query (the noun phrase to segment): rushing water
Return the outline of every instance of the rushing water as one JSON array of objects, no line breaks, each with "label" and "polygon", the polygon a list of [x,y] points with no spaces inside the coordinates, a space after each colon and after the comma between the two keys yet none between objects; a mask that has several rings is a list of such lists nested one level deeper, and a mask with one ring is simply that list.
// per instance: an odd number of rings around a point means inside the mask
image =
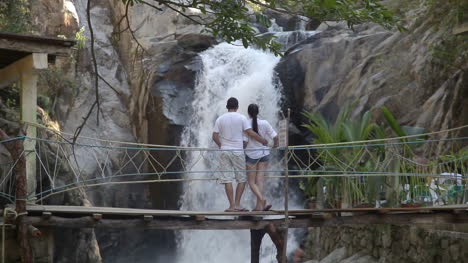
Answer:
[{"label": "rushing water", "polygon": [[[203,70],[199,74],[195,91],[195,98],[193,102],[193,114],[190,125],[184,131],[182,141],[183,145],[206,147],[216,147],[211,138],[213,125],[217,117],[225,112],[226,100],[232,96],[239,100],[239,113],[247,114],[247,106],[251,103],[257,103],[260,107],[260,117],[269,121],[273,126],[277,126],[280,106],[281,94],[275,75],[274,68],[280,59],[269,53],[250,48],[246,50],[242,47],[222,43],[202,53]],[[178,240],[179,263],[197,262],[212,263],[227,262],[250,262],[250,232],[246,230],[224,231],[195,230],[191,231],[186,230],[180,233]],[[225,195],[224,187],[215,181],[192,181],[184,185],[184,194],[181,200],[181,210],[222,211],[228,207],[228,202]],[[278,209],[283,207],[283,198],[281,188],[281,180],[275,179],[266,179],[265,192],[268,200]],[[262,242],[262,262],[275,262],[276,250],[267,235]],[[212,170],[217,168],[216,152],[203,158],[192,170]],[[254,204],[254,197],[251,190],[247,187],[242,200],[242,206],[252,209]],[[213,177],[217,174],[191,175],[186,177]],[[199,157],[199,153],[192,152],[190,158],[194,159]],[[292,237],[289,244],[291,249],[295,245]],[[294,200],[290,204],[294,207]]]},{"label": "rushing water", "polygon": [[305,40],[310,37],[317,33],[319,31],[310,31],[306,30],[306,23],[307,25],[306,18],[302,17],[298,22],[294,31],[283,31],[283,28],[276,24],[275,20],[272,20],[272,26],[268,30],[268,34],[272,34],[276,37],[275,40],[282,45],[282,51],[286,51],[298,43]]}]

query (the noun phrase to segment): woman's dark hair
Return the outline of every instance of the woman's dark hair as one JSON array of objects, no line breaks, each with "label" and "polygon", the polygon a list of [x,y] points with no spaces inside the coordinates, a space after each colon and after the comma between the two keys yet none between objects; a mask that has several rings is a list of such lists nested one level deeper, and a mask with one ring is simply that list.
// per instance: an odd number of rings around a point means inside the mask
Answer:
[{"label": "woman's dark hair", "polygon": [[258,122],[257,117],[259,113],[259,110],[258,105],[254,104],[250,104],[248,107],[248,113],[249,115],[252,119],[252,129],[256,132],[258,133]]}]

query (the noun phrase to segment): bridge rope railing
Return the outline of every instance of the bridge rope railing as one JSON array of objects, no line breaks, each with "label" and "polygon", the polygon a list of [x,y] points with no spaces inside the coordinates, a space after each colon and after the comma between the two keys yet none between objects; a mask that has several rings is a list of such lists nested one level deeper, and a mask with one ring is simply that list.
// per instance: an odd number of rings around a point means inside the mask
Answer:
[{"label": "bridge rope railing", "polygon": [[[459,151],[461,145],[466,145],[467,137],[447,137],[448,133],[458,131],[468,126],[463,126],[452,129],[410,136],[364,141],[294,146],[285,148],[271,149],[273,160],[269,168],[259,171],[265,173],[265,178],[280,179],[284,177],[284,168],[281,164],[287,162],[289,167],[288,172],[291,179],[303,180],[305,191],[311,193],[317,191],[316,180],[323,180],[325,190],[330,192],[335,187],[340,187],[349,192],[360,193],[350,199],[364,199],[365,187],[373,178],[390,177],[401,178],[400,190],[409,192],[413,189],[406,189],[407,185],[419,187],[421,192],[429,191],[437,177],[442,181],[451,180],[462,187],[454,190],[465,194],[467,178],[466,173],[468,152]],[[35,155],[37,162],[37,175],[40,180],[37,192],[27,199],[42,201],[54,195],[78,189],[107,185],[147,183],[212,181],[219,180],[219,173],[249,172],[248,170],[236,171],[224,169],[218,165],[217,159],[219,152],[236,150],[212,148],[142,144],[84,137],[78,138],[74,144],[70,143],[73,135],[59,132],[39,126],[38,138],[23,136],[12,138],[7,141],[0,141],[0,145],[15,140],[27,140],[34,141],[36,146],[33,151],[21,153],[26,156]],[[14,167],[16,163],[11,160],[0,163],[1,174],[0,183],[0,196],[10,202],[15,202],[14,187]],[[434,136],[442,134],[444,138],[423,139],[411,141],[405,139]],[[440,144],[448,145],[443,152],[452,154],[441,155]],[[412,147],[412,152],[423,152],[418,154],[408,154],[407,147]],[[288,150],[287,156],[281,153]],[[461,202],[467,198],[462,196]]]}]

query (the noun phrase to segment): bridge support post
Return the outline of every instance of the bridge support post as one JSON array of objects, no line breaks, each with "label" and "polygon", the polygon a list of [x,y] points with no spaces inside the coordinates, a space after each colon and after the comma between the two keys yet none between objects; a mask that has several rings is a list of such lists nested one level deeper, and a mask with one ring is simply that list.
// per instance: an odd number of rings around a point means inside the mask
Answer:
[{"label": "bridge support post", "polygon": [[[4,68],[0,69],[0,88],[10,85],[15,82],[19,85],[20,95],[20,111],[21,121],[31,123],[36,123],[37,115],[37,87],[38,75],[40,71],[48,68],[48,55],[45,53],[32,53],[29,55],[20,59]],[[35,141],[30,139],[24,139],[24,149],[26,153],[26,171],[28,179],[28,183],[27,188],[28,198],[34,197],[36,189],[36,156],[34,152],[35,148]],[[27,128],[27,134],[31,137],[36,137],[36,127],[30,124]]]},{"label": "bridge support post", "polygon": [[251,243],[251,263],[259,263],[260,255],[260,251],[262,240],[266,232],[263,230],[256,230],[252,229],[251,231],[250,229]]},{"label": "bridge support post", "polygon": [[[21,111],[21,121],[32,123],[37,123],[37,84],[39,71],[48,67],[48,58],[46,53],[33,53],[25,58],[23,63],[17,66],[17,70],[19,71],[20,97]],[[36,144],[36,141],[29,139],[24,139],[24,148],[26,155],[26,175],[28,179],[27,190],[28,198],[34,202],[34,197],[36,190],[36,156],[34,152]],[[36,137],[36,127],[32,125],[28,125],[27,130],[27,134],[31,137]]]},{"label": "bridge support post", "polygon": [[[23,153],[24,148],[23,145],[23,140],[16,140],[4,143],[5,148],[9,151],[12,159],[16,164],[14,168],[15,176],[15,197],[16,201],[15,201],[17,216],[17,236],[21,250],[21,263],[33,263],[33,255],[29,240],[29,225],[25,220],[27,212],[26,207],[26,201],[28,196],[27,189],[26,160],[25,156]],[[0,128],[0,140],[6,140],[11,138]],[[24,131],[20,131],[20,133],[24,133]]]},{"label": "bridge support post", "polygon": [[[289,203],[289,171],[288,167],[289,161],[288,163],[289,153],[289,125],[291,113],[291,109],[288,109],[286,121],[286,134],[285,138],[286,144],[284,155],[285,176],[284,189],[284,214],[285,218],[283,236],[282,240],[283,240],[281,256],[281,262],[279,258],[277,262],[283,263],[287,263],[287,241],[288,237],[289,219],[288,205]],[[274,242],[273,236],[272,239]]]},{"label": "bridge support post", "polygon": [[274,224],[270,223],[264,229],[256,230],[254,229],[250,230],[251,236],[251,263],[259,263],[260,255],[260,251],[262,240],[265,234],[269,235],[277,250],[277,256],[276,256],[278,263],[281,263],[283,258],[284,258],[283,253],[284,248],[286,243],[284,239],[284,230],[277,228]]}]

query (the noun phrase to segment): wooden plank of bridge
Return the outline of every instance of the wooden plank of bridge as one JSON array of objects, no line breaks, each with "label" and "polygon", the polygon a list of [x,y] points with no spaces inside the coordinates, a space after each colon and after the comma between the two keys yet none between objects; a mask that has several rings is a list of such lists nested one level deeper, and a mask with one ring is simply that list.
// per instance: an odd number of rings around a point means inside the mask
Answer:
[{"label": "wooden plank of bridge", "polygon": [[[204,217],[215,216],[246,216],[248,217],[274,215],[285,215],[283,210],[239,212],[207,211],[191,211],[169,210],[160,210],[140,209],[124,208],[102,207],[67,206],[30,205],[28,205],[26,209],[30,213],[41,213],[48,212],[56,214],[74,214],[74,215],[99,213],[105,215],[134,216],[150,215],[155,216],[200,216]],[[427,207],[409,208],[366,208],[332,209],[312,209],[290,210],[288,212],[289,216],[303,216],[323,213],[346,212],[368,212],[381,213],[404,212],[419,212],[444,211],[448,212],[455,211],[468,211],[468,205],[452,205],[450,206]]]},{"label": "wooden plank of bridge", "polygon": [[[113,219],[108,219],[104,218],[98,221],[94,220],[92,216],[72,217],[63,217],[53,216],[49,219],[45,219],[40,216],[26,216],[24,221],[37,227],[89,228],[112,228],[116,229],[127,228],[136,228],[155,229],[178,230],[191,229],[210,230],[248,229],[261,230],[270,225],[274,226],[279,229],[284,225],[284,219],[265,219],[257,221],[253,220],[227,219],[213,219],[207,218],[202,221],[198,221],[190,217],[172,217],[168,216],[164,217],[158,217],[149,222],[145,222],[142,217],[137,218]],[[324,216],[306,217],[290,217],[289,224],[289,228],[300,228],[356,224],[392,224],[396,225],[401,224],[468,224],[468,213],[463,213],[457,214],[446,212],[439,212],[437,213],[405,213],[369,214],[358,216],[350,216],[326,218]]]}]

